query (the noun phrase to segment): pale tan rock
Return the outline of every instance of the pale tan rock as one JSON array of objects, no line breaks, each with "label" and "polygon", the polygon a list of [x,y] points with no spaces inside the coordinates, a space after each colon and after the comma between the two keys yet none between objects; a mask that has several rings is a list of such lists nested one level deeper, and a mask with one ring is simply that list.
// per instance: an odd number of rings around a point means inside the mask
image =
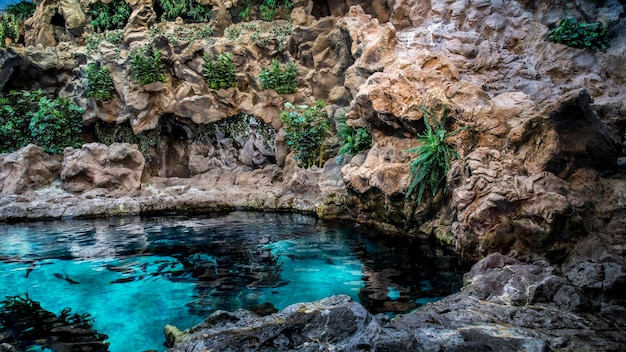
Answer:
[{"label": "pale tan rock", "polygon": [[33,144],[30,144],[15,152],[0,155],[0,195],[21,194],[41,188],[49,185],[58,178],[61,165],[61,160],[60,156],[45,153],[41,148]]},{"label": "pale tan rock", "polygon": [[60,176],[63,182],[62,187],[69,192],[79,193],[98,188],[105,188],[113,195],[131,195],[139,190],[145,159],[136,146],[125,143],[115,143],[108,147],[98,143],[90,143],[83,145],[82,149],[66,148]]}]

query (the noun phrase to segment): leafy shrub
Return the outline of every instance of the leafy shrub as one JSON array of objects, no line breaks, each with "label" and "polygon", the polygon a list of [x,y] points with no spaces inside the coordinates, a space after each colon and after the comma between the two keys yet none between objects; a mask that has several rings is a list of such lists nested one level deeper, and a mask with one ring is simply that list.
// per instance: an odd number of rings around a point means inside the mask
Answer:
[{"label": "leafy shrub", "polygon": [[211,7],[197,3],[193,0],[157,0],[157,5],[162,9],[161,20],[173,20],[180,17],[188,21],[198,23],[205,22],[209,22],[211,17]]},{"label": "leafy shrub", "polygon": [[285,103],[285,110],[281,111],[280,118],[285,128],[287,145],[292,149],[295,154],[295,159],[298,166],[308,168],[316,164],[321,167],[324,161],[324,142],[330,131],[328,121],[328,116],[324,109],[327,104],[318,99],[315,106],[310,107],[306,105],[295,106],[290,103]]},{"label": "leafy shrub", "polygon": [[86,73],[85,93],[87,97],[96,99],[102,101],[107,101],[112,99],[115,93],[115,88],[108,67],[107,67],[98,63],[91,63],[87,66]]},{"label": "leafy shrub", "polygon": [[232,55],[229,53],[220,54],[216,57],[208,54],[208,53],[203,56],[205,63],[203,66],[203,75],[207,81],[207,86],[212,89],[224,89],[237,86],[237,79],[235,70],[235,66],[232,60]]},{"label": "leafy shrub", "polygon": [[162,62],[162,54],[160,50],[152,48],[148,46],[137,48],[131,51],[129,55],[131,70],[133,74],[133,78],[140,84],[147,84],[159,81],[160,82],[166,82],[167,78],[164,72]]},{"label": "leafy shrub", "polygon": [[259,78],[261,85],[261,89],[272,89],[281,94],[290,94],[296,92],[297,84],[297,79],[298,70],[297,66],[293,61],[283,67],[279,63],[275,58],[272,62],[271,70],[267,68],[263,68]]},{"label": "leafy shrub", "polygon": [[9,14],[14,15],[17,22],[20,22],[29,18],[33,15],[36,9],[36,5],[32,2],[23,0],[9,4],[5,7],[4,11]]},{"label": "leafy shrub", "polygon": [[95,33],[91,34],[87,33],[83,33],[83,37],[85,41],[87,51],[87,55],[91,55],[94,51],[98,50],[100,44],[104,41],[108,42],[112,44],[119,44],[123,41],[124,37],[124,33],[122,29],[117,29],[115,30],[111,30],[101,33]]},{"label": "leafy shrub", "polygon": [[[416,155],[411,163],[410,184],[405,198],[409,198],[417,187],[417,195],[416,202],[420,205],[424,191],[429,188],[434,196],[442,182],[445,184],[445,179],[450,168],[450,164],[451,160],[458,158],[458,154],[451,146],[447,144],[446,139],[458,133],[464,129],[460,129],[452,132],[446,132],[445,126],[448,110],[445,109],[440,120],[438,121],[433,111],[426,108],[423,103],[422,108],[426,129],[424,134],[418,136],[418,140],[423,144],[419,146],[405,151]],[[444,184],[444,193],[448,189]]]},{"label": "leafy shrub", "polygon": [[[265,21],[271,21],[275,18],[276,14],[280,8],[280,0],[264,0],[260,6],[260,10],[261,18]],[[285,0],[281,3],[286,9],[290,10],[294,7],[290,0]]]},{"label": "leafy shrub", "polygon": [[129,123],[122,124],[108,123],[99,120],[95,125],[95,133],[97,140],[101,143],[108,145],[115,143],[126,143],[138,145],[140,150],[148,162],[152,160],[151,149],[156,148],[161,134],[161,129],[159,125],[154,129],[148,130],[135,135]]},{"label": "leafy shrub", "polygon": [[601,22],[589,23],[580,23],[574,18],[564,18],[558,23],[556,27],[551,30],[548,35],[549,39],[557,43],[561,43],[571,47],[580,48],[597,48],[603,50],[608,48],[609,44],[607,28]]},{"label": "leafy shrub", "polygon": [[11,42],[16,42],[19,38],[19,22],[13,14],[4,13],[0,15],[0,47],[5,48],[6,46],[5,38],[9,38]]},{"label": "leafy shrub", "polygon": [[83,110],[68,99],[61,98],[51,99],[45,96],[41,90],[35,91],[12,91],[7,96],[0,99],[0,152],[10,152],[21,148],[30,143],[38,144],[43,150],[53,153],[61,153],[65,147],[70,146],[76,147],[81,145],[82,119]]},{"label": "leafy shrub", "polygon": [[337,135],[340,141],[340,148],[338,154],[337,162],[341,162],[344,155],[352,156],[363,153],[363,152],[371,147],[372,137],[368,130],[364,127],[356,128],[356,129],[346,124],[346,117],[340,117],[336,119],[337,123]]},{"label": "leafy shrub", "polygon": [[96,32],[104,32],[105,30],[122,29],[126,24],[131,14],[132,10],[130,6],[123,0],[113,0],[106,4],[100,1],[97,1],[91,5],[92,24]]}]

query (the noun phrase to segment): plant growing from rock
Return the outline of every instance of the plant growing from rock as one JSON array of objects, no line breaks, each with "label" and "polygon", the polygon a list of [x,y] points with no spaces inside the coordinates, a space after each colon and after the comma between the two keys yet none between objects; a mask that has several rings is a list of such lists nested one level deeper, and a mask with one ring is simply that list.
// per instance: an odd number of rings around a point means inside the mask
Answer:
[{"label": "plant growing from rock", "polygon": [[328,123],[328,115],[324,109],[327,104],[319,99],[314,106],[309,106],[305,105],[295,106],[289,102],[285,104],[285,109],[280,113],[280,117],[286,132],[286,137],[287,145],[291,148],[295,155],[295,159],[298,166],[308,168],[314,165],[322,166],[325,159],[325,141],[330,132],[330,127]]},{"label": "plant growing from rock", "polygon": [[127,4],[125,0],[113,0],[106,4],[100,1],[94,2],[91,6],[92,24],[96,32],[103,32],[107,30],[121,29],[124,28],[131,14],[132,10],[129,4]]},{"label": "plant growing from rock", "polygon": [[34,13],[36,9],[36,6],[32,1],[22,1],[14,2],[9,4],[5,7],[4,11],[8,14],[14,15],[17,22],[21,22],[31,17]]},{"label": "plant growing from rock", "polygon": [[557,43],[561,43],[574,48],[595,48],[603,50],[607,49],[609,47],[608,32],[606,26],[600,22],[590,23],[580,23],[574,18],[564,18],[558,23],[556,27],[551,30],[548,35],[549,39]]},{"label": "plant growing from rock", "polygon": [[291,94],[296,92],[298,68],[295,62],[291,62],[283,67],[282,68],[277,59],[273,59],[271,69],[266,68],[262,68],[262,71],[259,75],[260,85],[261,83],[261,89],[272,89],[281,94]]},{"label": "plant growing from rock", "polygon": [[9,38],[9,43],[13,43],[18,41],[19,37],[19,22],[13,14],[4,13],[0,15],[0,48],[6,48],[7,44],[6,38]]},{"label": "plant growing from rock", "polygon": [[[263,0],[260,6],[260,12],[261,18],[265,21],[272,21],[275,17],[281,6],[281,1],[277,0]],[[291,10],[293,7],[292,1],[288,0],[282,1],[282,6],[288,10]]]},{"label": "plant growing from rock", "polygon": [[446,107],[441,117],[438,121],[435,112],[431,109],[427,109],[423,102],[422,106],[423,116],[426,126],[426,130],[424,134],[418,135],[418,141],[422,143],[420,146],[406,150],[405,152],[414,154],[414,158],[411,164],[411,169],[409,177],[410,183],[406,196],[407,200],[417,190],[416,204],[420,204],[425,190],[428,188],[434,197],[442,183],[444,184],[444,194],[447,190],[447,186],[445,180],[450,167],[451,160],[458,158],[458,153],[445,141],[450,137],[462,131],[462,128],[452,132],[447,132],[445,128],[448,110]]},{"label": "plant growing from rock", "polygon": [[371,147],[372,137],[366,127],[353,128],[352,126],[347,125],[345,116],[336,118],[337,133],[340,143],[340,148],[339,148],[337,161],[339,164],[344,156],[351,156],[363,153],[363,152]]},{"label": "plant growing from rock", "polygon": [[173,20],[180,17],[189,22],[201,23],[210,21],[212,12],[211,7],[197,3],[195,0],[157,0],[156,2],[162,11],[161,18],[163,20]]},{"label": "plant growing from rock", "polygon": [[108,67],[95,62],[88,65],[86,71],[85,95],[90,98],[94,98],[101,101],[107,101],[112,99],[115,94],[115,88]]},{"label": "plant growing from rock", "polygon": [[203,66],[203,75],[206,80],[207,86],[212,89],[224,89],[237,86],[237,78],[235,70],[235,65],[232,60],[232,55],[229,53],[225,53],[214,56],[207,53],[203,57],[205,63]]},{"label": "plant growing from rock", "polygon": [[81,145],[82,121],[82,115],[83,109],[76,105],[68,99],[60,98],[51,99],[44,95],[41,90],[35,91],[12,91],[6,96],[0,99],[0,152],[12,152],[32,143],[39,145],[45,152],[60,153],[64,148],[69,146],[76,147]]},{"label": "plant growing from rock", "polygon": [[132,50],[129,54],[130,66],[134,80],[143,85],[155,82],[166,82],[167,78],[164,72],[162,61],[163,57],[160,50],[147,46],[141,47]]}]

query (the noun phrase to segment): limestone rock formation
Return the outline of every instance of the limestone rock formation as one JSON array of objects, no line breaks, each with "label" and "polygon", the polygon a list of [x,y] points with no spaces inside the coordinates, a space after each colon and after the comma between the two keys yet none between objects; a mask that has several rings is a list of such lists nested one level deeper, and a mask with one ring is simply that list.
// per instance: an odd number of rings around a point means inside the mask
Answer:
[{"label": "limestone rock formation", "polygon": [[142,174],[145,161],[143,156],[136,146],[119,143],[115,143],[108,147],[98,143],[83,144],[81,149],[65,148],[60,177],[63,182],[63,188],[70,192],[80,193],[90,191],[96,188],[102,188],[118,196],[134,194],[140,187]]},{"label": "limestone rock formation", "polygon": [[39,147],[30,143],[29,145],[13,153],[5,154],[0,155],[0,195],[4,196],[15,194],[22,194],[48,186],[60,177],[61,160],[60,156],[47,154]]},{"label": "limestone rock formation", "polygon": [[[405,331],[392,329],[383,329],[379,318],[374,318],[360,305],[354,302],[347,296],[333,296],[316,302],[291,305],[280,312],[264,317],[257,316],[250,312],[240,310],[233,313],[219,311],[214,313],[201,324],[195,327],[184,336],[168,342],[173,347],[167,351],[202,351],[207,349],[224,350],[232,349],[236,350],[243,349],[251,351],[259,351],[269,349],[283,351],[295,350],[302,351],[335,350],[351,350],[362,349],[377,350],[412,351],[417,350],[418,342]],[[295,325],[301,328],[294,329]]]}]

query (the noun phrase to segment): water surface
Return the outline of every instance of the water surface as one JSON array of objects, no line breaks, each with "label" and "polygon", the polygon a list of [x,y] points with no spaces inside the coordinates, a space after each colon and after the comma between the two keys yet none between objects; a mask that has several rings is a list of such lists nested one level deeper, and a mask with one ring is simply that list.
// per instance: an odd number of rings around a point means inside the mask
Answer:
[{"label": "water surface", "polygon": [[231,311],[242,308],[268,313],[294,303],[315,300],[337,294],[347,294],[363,304],[372,313],[394,313],[405,312],[459,290],[462,272],[454,256],[433,244],[388,237],[348,224],[322,222],[306,215],[239,212],[200,217],[127,218],[100,220],[73,220],[9,225],[0,225],[0,298],[25,294],[56,315],[67,306],[74,312],[92,314],[95,330],[109,336],[110,352],[165,350],[163,328],[168,323],[184,329],[199,323],[209,314],[219,309]]}]

